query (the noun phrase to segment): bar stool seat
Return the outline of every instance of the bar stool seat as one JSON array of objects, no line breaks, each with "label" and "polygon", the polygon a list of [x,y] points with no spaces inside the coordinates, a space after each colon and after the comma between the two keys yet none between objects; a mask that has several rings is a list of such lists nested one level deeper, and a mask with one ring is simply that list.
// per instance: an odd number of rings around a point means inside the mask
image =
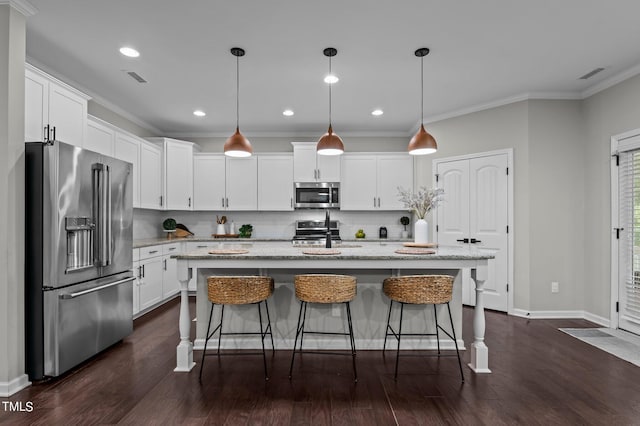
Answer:
[{"label": "bar stool seat", "polygon": [[[331,274],[305,274],[294,276],[294,283],[296,296],[301,302],[289,374],[291,380],[296,352],[337,355],[351,355],[355,382],[357,382],[357,374],[355,358],[356,354],[355,344],[350,307],[350,301],[356,297],[356,278],[352,276]],[[348,332],[309,331],[305,329],[307,313],[307,306],[309,304],[344,304],[346,308]],[[351,350],[350,354],[332,352],[302,351],[304,334],[321,334],[349,336]],[[300,347],[297,351],[297,343],[300,336]]]},{"label": "bar stool seat", "polygon": [[[440,353],[439,331],[443,332],[454,341],[462,382],[465,382],[449,303],[452,299],[453,277],[446,275],[408,275],[404,276],[386,278],[383,283],[383,292],[390,300],[384,343],[384,351],[386,351],[387,336],[394,336],[398,342],[396,354],[395,372],[394,376],[397,381],[398,369],[398,362],[400,355],[400,343],[402,335],[402,325],[404,304],[421,305],[433,304],[434,309],[434,315],[436,327],[435,333],[405,333],[404,336],[436,336],[437,344],[437,356],[447,356]],[[437,315],[436,305],[446,304],[449,316],[451,328],[451,334],[439,325]],[[400,316],[397,334],[390,324],[390,319],[394,301],[400,304]]]},{"label": "bar stool seat", "polygon": [[[202,383],[202,373],[204,365],[205,355],[253,355],[260,354],[260,352],[249,352],[220,354],[221,339],[222,335],[260,335],[265,376],[268,381],[266,357],[264,339],[268,334],[271,340],[272,350],[274,350],[273,338],[267,299],[274,293],[274,278],[263,276],[212,276],[207,279],[208,300],[211,304],[211,308],[200,370],[199,379]],[[222,332],[225,305],[248,305],[257,304],[260,327],[260,332]],[[218,348],[216,354],[207,354],[207,343],[218,331]],[[215,305],[221,305],[220,321],[213,331],[210,332]],[[264,303],[267,317],[267,326],[263,327],[261,304]]]}]

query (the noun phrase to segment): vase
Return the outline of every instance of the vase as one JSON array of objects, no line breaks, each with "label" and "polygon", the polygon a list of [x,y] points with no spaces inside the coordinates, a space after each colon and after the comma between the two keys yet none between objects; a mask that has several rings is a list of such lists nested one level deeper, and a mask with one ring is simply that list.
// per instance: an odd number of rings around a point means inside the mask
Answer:
[{"label": "vase", "polygon": [[409,232],[405,230],[401,231],[401,238],[403,239],[407,239],[409,236]]},{"label": "vase", "polygon": [[426,220],[422,219],[418,219],[414,225],[414,237],[415,243],[423,244],[428,243],[428,224]]}]

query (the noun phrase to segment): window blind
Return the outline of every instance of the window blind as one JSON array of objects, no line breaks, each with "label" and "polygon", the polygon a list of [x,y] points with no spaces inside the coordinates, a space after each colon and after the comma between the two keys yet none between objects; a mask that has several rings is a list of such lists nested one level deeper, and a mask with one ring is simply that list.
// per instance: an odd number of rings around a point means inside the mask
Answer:
[{"label": "window blind", "polygon": [[619,295],[620,301],[620,317],[632,323],[640,324],[640,149],[621,152],[618,174],[619,180],[619,226],[624,229],[620,234],[619,246],[620,250],[619,255],[622,288]]}]

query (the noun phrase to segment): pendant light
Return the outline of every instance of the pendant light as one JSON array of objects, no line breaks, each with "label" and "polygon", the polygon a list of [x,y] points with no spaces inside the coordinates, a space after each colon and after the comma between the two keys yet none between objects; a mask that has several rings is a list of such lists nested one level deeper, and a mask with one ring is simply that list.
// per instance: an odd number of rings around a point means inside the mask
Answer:
[{"label": "pendant light", "polygon": [[[321,155],[341,155],[344,151],[344,145],[341,139],[337,134],[333,133],[331,121],[331,83],[329,83],[329,126],[328,130],[319,140],[317,144],[317,153]],[[331,58],[337,54],[337,50],[334,48],[326,48],[323,52],[325,56],[329,57],[329,75],[331,75]]]},{"label": "pendant light", "polygon": [[414,155],[424,155],[433,153],[437,151],[437,144],[432,135],[425,131],[423,120],[424,120],[424,78],[423,65],[424,57],[431,51],[427,48],[420,48],[415,51],[415,55],[421,58],[421,123],[419,131],[417,132],[409,142],[408,149],[409,154]]},{"label": "pendant light", "polygon": [[236,131],[232,136],[228,138],[224,145],[224,154],[231,157],[247,157],[252,155],[252,147],[250,143],[239,131],[239,57],[244,56],[245,52],[243,48],[233,47],[230,51],[236,58]]}]

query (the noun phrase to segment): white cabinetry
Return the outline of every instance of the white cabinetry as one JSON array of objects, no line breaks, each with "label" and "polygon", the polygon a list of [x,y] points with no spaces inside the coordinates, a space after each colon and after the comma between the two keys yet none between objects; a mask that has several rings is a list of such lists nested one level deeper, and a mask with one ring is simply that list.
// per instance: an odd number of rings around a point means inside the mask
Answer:
[{"label": "white cabinetry", "polygon": [[398,186],[409,190],[413,190],[413,158],[406,154],[345,154],[342,159],[341,206],[341,210],[405,210],[404,206],[398,199]]},{"label": "white cabinetry", "polygon": [[156,245],[133,250],[135,282],[133,288],[133,315],[143,313],[159,305],[179,292],[180,284],[177,278],[177,260],[170,257],[182,251],[182,242]]},{"label": "white cabinetry", "polygon": [[193,154],[197,149],[194,143],[167,138],[149,138],[148,140],[162,146],[163,159],[162,163],[163,167],[163,181],[164,208],[168,210],[192,210],[193,192]]},{"label": "white cabinetry", "polygon": [[102,121],[94,117],[89,116],[87,120],[87,137],[83,148],[109,156],[114,156],[114,149],[116,132],[113,127]]},{"label": "white cabinetry", "polygon": [[316,142],[292,142],[294,154],[294,182],[314,182],[318,181],[325,182],[340,182],[341,177],[340,170],[340,156],[332,156],[316,155]]},{"label": "white cabinetry", "polygon": [[132,180],[133,186],[132,195],[133,193],[133,205],[135,208],[140,207],[140,147],[143,142],[135,137],[116,131],[114,143],[114,157],[133,164]]},{"label": "white cabinetry", "polygon": [[180,283],[177,278],[177,259],[172,259],[171,256],[181,252],[182,243],[173,243],[171,244],[166,244],[162,245],[163,261],[163,270],[162,289],[163,299],[166,299],[176,294],[180,291]]},{"label": "white cabinetry", "polygon": [[87,125],[87,102],[89,97],[28,64],[25,64],[25,141],[43,141],[47,139],[56,139],[77,146],[84,147]]},{"label": "white cabinetry", "polygon": [[282,155],[270,155],[266,154],[257,156],[258,166],[257,190],[258,198],[258,210],[275,211],[286,211],[293,210],[293,156],[284,154]]},{"label": "white cabinetry", "polygon": [[220,154],[199,153],[194,155],[193,177],[194,189],[194,210],[201,210],[257,210],[257,158],[254,156],[246,158],[228,158]]},{"label": "white cabinetry", "polygon": [[162,150],[157,146],[144,142],[140,142],[140,165],[138,174],[139,178],[139,191],[140,207],[150,209],[162,209],[164,206],[164,201],[162,193]]}]

